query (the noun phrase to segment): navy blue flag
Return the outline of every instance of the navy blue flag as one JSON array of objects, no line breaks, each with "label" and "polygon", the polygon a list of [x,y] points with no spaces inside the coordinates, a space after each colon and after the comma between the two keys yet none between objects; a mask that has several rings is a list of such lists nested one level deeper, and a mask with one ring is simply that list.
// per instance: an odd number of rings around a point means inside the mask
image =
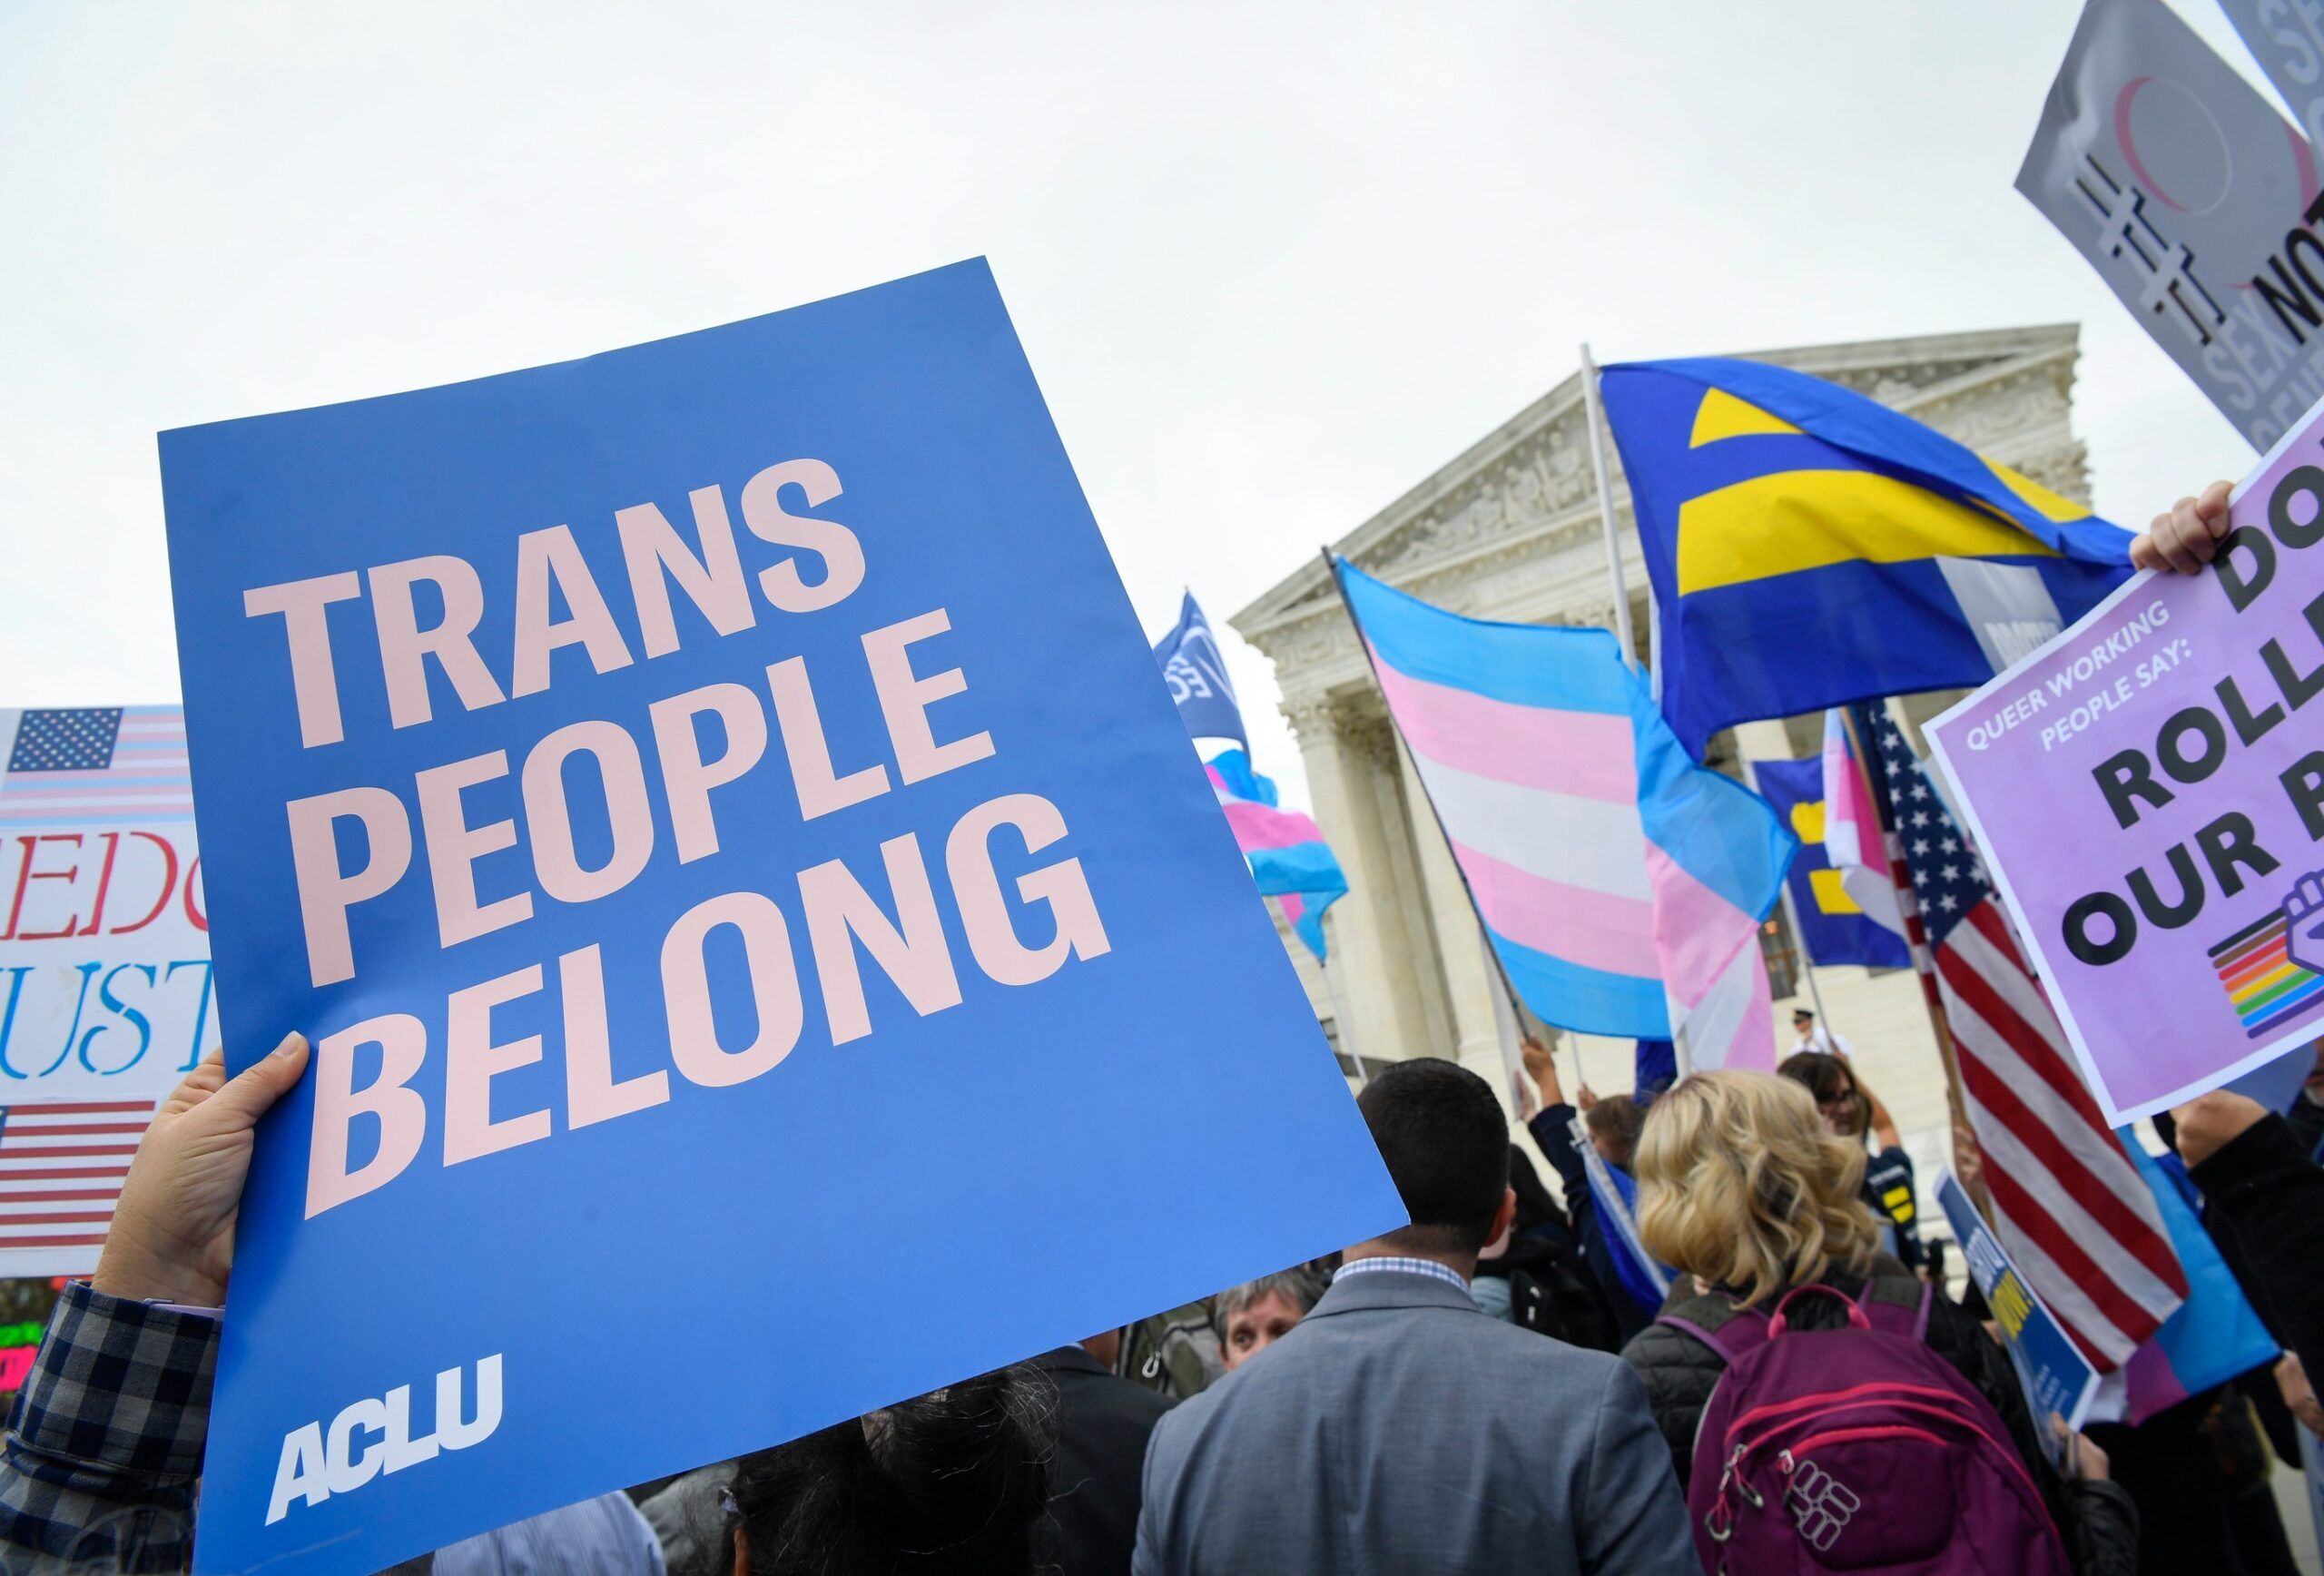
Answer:
[{"label": "navy blue flag", "polygon": [[1247,752],[1249,747],[1237,701],[1218,645],[1197,603],[1187,591],[1177,624],[1153,649],[1189,734],[1197,739],[1233,739]]},{"label": "navy blue flag", "polygon": [[1762,761],[1752,764],[1760,793],[1799,837],[1802,844],[1787,875],[1803,946],[1814,963],[1820,966],[1856,965],[1880,968],[1908,968],[1911,961],[1906,941],[1868,918],[1843,888],[1839,871],[1832,867],[1824,845],[1823,762],[1813,759],[1801,761]]}]

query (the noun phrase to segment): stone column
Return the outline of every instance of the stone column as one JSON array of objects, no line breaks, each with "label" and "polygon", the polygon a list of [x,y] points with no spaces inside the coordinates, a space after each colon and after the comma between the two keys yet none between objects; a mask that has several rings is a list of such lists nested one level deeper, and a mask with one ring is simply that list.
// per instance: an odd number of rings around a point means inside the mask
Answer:
[{"label": "stone column", "polygon": [[1445,1051],[1499,1088],[1504,1084],[1502,1053],[1494,1001],[1503,989],[1456,862],[1438,824],[1409,754],[1399,745],[1398,755],[1410,830],[1436,941],[1452,1039]]},{"label": "stone column", "polygon": [[1284,705],[1300,742],[1315,820],[1346,875],[1351,891],[1329,911],[1330,970],[1351,1022],[1342,1025],[1344,1049],[1374,1059],[1401,1059],[1433,1049],[1428,1010],[1416,964],[1433,973],[1433,947],[1423,934],[1416,946],[1403,914],[1406,887],[1397,864],[1410,856],[1403,819],[1383,816],[1379,779],[1389,774],[1365,734],[1366,724],[1328,702],[1318,699]]}]

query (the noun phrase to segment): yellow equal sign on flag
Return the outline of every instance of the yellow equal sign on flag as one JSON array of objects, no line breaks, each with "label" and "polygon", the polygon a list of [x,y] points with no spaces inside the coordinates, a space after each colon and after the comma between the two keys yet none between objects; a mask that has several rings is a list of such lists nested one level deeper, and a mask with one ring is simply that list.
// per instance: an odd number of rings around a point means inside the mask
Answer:
[{"label": "yellow equal sign on flag", "polygon": [[[1827,914],[1861,914],[1861,906],[1844,890],[1841,872],[1827,867],[1807,872],[1818,911]],[[1819,848],[1825,838],[1826,808],[1823,800],[1798,802],[1792,806],[1789,817],[1792,828],[1804,845]]]}]

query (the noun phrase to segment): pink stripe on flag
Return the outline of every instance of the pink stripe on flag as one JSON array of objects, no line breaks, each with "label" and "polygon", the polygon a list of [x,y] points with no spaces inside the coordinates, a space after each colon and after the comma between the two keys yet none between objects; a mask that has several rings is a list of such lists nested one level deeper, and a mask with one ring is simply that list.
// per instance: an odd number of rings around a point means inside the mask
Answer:
[{"label": "pink stripe on flag", "polygon": [[1512,942],[1581,966],[1650,980],[1659,974],[1650,902],[1599,893],[1533,874],[1456,842],[1452,847],[1488,926]]},{"label": "pink stripe on flag", "polygon": [[1472,692],[1406,675],[1387,665],[1374,653],[1376,673],[1390,708],[1411,750],[1434,763],[1492,780],[1607,803],[1634,803],[1638,796],[1635,743],[1630,716],[1551,709],[1495,700]]},{"label": "pink stripe on flag", "polygon": [[1696,879],[1658,845],[1649,842],[1646,862],[1654,892],[1653,933],[1666,993],[1679,1007],[1691,1009],[1703,1000],[1736,955],[1738,937],[1757,935],[1758,923],[1717,892]]},{"label": "pink stripe on flag", "polygon": [[1240,850],[1246,852],[1279,849],[1323,841],[1319,828],[1310,816],[1245,801],[1232,800],[1222,803],[1222,807]]}]

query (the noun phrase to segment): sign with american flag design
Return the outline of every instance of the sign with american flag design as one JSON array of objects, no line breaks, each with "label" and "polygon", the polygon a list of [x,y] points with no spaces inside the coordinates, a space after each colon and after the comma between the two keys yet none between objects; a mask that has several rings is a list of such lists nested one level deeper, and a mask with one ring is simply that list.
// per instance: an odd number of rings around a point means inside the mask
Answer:
[{"label": "sign with american flag design", "polygon": [[153,1098],[137,1099],[30,1104],[0,1108],[0,1276],[36,1277],[92,1272],[130,1162],[156,1107]]},{"label": "sign with american flag design", "polygon": [[[0,1274],[55,1274],[87,1268],[94,1249],[63,1237],[102,1236],[102,1221],[65,1220],[38,1242],[11,1237],[12,1148],[28,1141],[19,1119],[34,1105],[55,1105],[42,1121],[126,1102],[145,1113],[216,1039],[206,910],[194,830],[182,714],[176,705],[0,709]],[[33,1200],[76,1207],[61,1213],[87,1217],[100,1207],[96,1198]],[[74,1176],[63,1191],[86,1193],[109,1180]],[[107,1126],[129,1119],[104,1108]]]}]

